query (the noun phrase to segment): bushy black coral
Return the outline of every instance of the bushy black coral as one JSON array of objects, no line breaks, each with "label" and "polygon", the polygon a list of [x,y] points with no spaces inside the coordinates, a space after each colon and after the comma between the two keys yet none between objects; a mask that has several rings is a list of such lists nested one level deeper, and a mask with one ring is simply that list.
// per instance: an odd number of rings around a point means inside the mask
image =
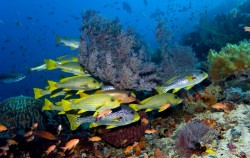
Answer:
[{"label": "bushy black coral", "polygon": [[79,61],[82,66],[96,76],[98,76],[101,80],[112,83],[115,86],[120,89],[150,90],[156,86],[155,78],[156,78],[155,72],[156,68],[154,64],[147,59],[146,53],[146,48],[135,34],[131,30],[123,31],[118,19],[111,21],[106,20],[93,11],[87,11],[83,18],[83,22],[80,51],[79,57]]}]

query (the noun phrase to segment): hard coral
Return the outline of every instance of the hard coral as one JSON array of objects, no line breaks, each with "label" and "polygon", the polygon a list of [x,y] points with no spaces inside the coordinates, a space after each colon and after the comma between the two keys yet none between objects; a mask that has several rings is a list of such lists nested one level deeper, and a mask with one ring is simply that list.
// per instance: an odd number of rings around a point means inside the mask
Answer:
[{"label": "hard coral", "polygon": [[[199,155],[204,152],[205,152],[206,148],[206,147],[202,145],[202,143],[204,144],[209,142],[202,142],[204,137],[206,137],[206,134],[210,132],[207,131],[213,130],[208,126],[200,122],[193,122],[189,123],[180,130],[177,135],[176,144],[175,142],[176,149],[178,154],[185,158],[189,158],[192,154],[196,154]],[[204,141],[210,141],[214,139],[215,138],[210,137],[210,140],[208,139]]]},{"label": "hard coral", "polygon": [[250,42],[248,41],[242,41],[237,45],[231,44],[227,44],[227,46],[221,49],[219,53],[213,50],[210,50],[208,57],[209,67],[208,73],[212,81],[215,82],[234,73],[235,72],[249,68],[250,68]]},{"label": "hard coral", "polygon": [[98,77],[105,82],[109,82],[118,88],[123,89],[150,90],[156,86],[155,77],[156,79],[155,70],[155,65],[146,58],[148,58],[146,49],[146,45],[141,41],[137,35],[130,30],[126,31],[123,31],[121,25],[117,19],[110,21],[103,18],[95,12],[91,11],[87,11],[83,18],[83,23],[80,50],[79,58],[79,63],[87,70]]},{"label": "hard coral", "polygon": [[19,97],[14,97],[7,99],[0,103],[0,124],[2,124],[8,127],[15,127],[15,129],[22,129],[27,128],[32,126],[35,122],[39,124],[38,128],[39,126],[40,130],[43,126],[43,117],[41,113],[41,108],[43,104],[42,102],[33,98],[24,96],[17,96]]}]

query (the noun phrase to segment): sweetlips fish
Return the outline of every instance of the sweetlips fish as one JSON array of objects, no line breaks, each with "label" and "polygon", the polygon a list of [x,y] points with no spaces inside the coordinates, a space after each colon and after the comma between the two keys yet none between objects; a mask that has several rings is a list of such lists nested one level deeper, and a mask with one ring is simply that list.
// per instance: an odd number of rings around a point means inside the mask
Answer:
[{"label": "sweetlips fish", "polygon": [[117,100],[121,103],[129,103],[135,101],[136,101],[136,97],[134,93],[127,91],[122,90],[118,90],[114,89],[115,90],[99,90],[94,93],[97,94],[107,94],[111,96],[114,96],[116,100]]},{"label": "sweetlips fish", "polygon": [[56,82],[48,80],[49,88],[49,89],[51,92],[57,89],[61,88],[65,91],[74,90],[85,90],[83,91],[98,89],[102,84],[102,82],[99,82],[95,79],[91,77],[85,76],[71,76],[73,77],[69,77],[61,79],[60,82]]},{"label": "sweetlips fish", "polygon": [[130,108],[126,106],[121,106],[121,108],[109,114],[104,116],[97,120],[96,117],[92,116],[84,116],[73,114],[66,114],[67,117],[70,123],[70,126],[71,130],[74,130],[78,128],[81,124],[86,123],[91,123],[89,127],[91,128],[96,127],[102,125],[106,125],[106,128],[109,129],[130,124],[139,120],[140,118],[139,114],[137,112]]},{"label": "sweetlips fish", "polygon": [[50,87],[46,88],[48,89],[33,88],[34,94],[34,98],[37,99],[49,94],[51,94],[51,93],[48,88]]},{"label": "sweetlips fish", "polygon": [[17,82],[23,80],[25,77],[25,75],[16,73],[6,73],[4,74],[0,74],[0,84],[3,84]]},{"label": "sweetlips fish", "polygon": [[63,109],[63,111],[69,111],[73,109],[79,109],[78,114],[83,113],[89,111],[96,111],[94,115],[96,116],[98,113],[106,109],[113,109],[119,107],[120,105],[119,101],[114,98],[114,97],[107,94],[94,94],[87,96],[88,97],[73,100],[70,102],[66,100],[62,100],[61,105],[62,103]]},{"label": "sweetlips fish", "polygon": [[[68,62],[78,62],[77,55],[75,54],[71,54],[69,55],[61,56],[56,58],[56,63],[59,64],[60,64]],[[46,64],[41,64],[41,65],[31,68],[30,67],[30,71],[40,71],[48,69],[45,67],[47,67]]]},{"label": "sweetlips fish", "polygon": [[164,93],[162,94],[158,94],[145,99],[146,100],[141,101],[140,104],[130,104],[128,105],[136,111],[143,109],[146,109],[145,113],[156,109],[160,112],[165,110],[172,105],[174,105],[178,104],[182,102],[182,98],[181,100],[177,95],[170,93]]},{"label": "sweetlips fish", "polygon": [[46,64],[46,68],[47,70],[51,70],[59,68],[62,70],[60,71],[71,73],[77,75],[90,76],[86,70],[85,72],[78,62],[72,61],[68,61],[58,62],[51,59],[46,59],[48,60],[44,60],[45,64]]},{"label": "sweetlips fish", "polygon": [[55,105],[49,100],[45,98],[44,102],[44,106],[42,107],[42,111],[46,110],[50,110],[63,111],[63,107],[59,105]]},{"label": "sweetlips fish", "polygon": [[65,37],[63,38],[58,35],[56,37],[56,45],[60,44],[58,43],[63,43],[64,46],[68,46],[72,49],[71,50],[79,49],[78,48],[80,44],[80,39],[73,39],[69,37]]},{"label": "sweetlips fish", "polygon": [[188,90],[197,84],[201,82],[208,77],[208,74],[200,70],[196,70],[192,71],[187,71],[179,75],[172,78],[166,82],[166,85],[160,87],[156,87],[155,89],[159,94],[168,92],[169,90],[173,89],[173,93],[175,93],[181,89],[184,88],[187,90]]}]

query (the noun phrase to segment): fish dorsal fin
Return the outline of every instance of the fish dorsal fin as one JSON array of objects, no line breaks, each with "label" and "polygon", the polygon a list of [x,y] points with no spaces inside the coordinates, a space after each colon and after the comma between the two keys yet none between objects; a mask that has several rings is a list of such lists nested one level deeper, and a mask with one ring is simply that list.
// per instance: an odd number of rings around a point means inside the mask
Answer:
[{"label": "fish dorsal fin", "polygon": [[80,115],[70,114],[66,114],[66,116],[68,119],[70,123],[70,126],[71,130],[74,130],[78,128],[81,124],[81,123],[76,120],[80,117]]},{"label": "fish dorsal fin", "polygon": [[168,85],[172,83],[177,77],[174,77],[170,79],[165,83]]},{"label": "fish dorsal fin", "polygon": [[81,76],[74,76],[70,77],[64,78],[60,80],[61,83],[74,79],[79,77]]},{"label": "fish dorsal fin", "polygon": [[91,123],[89,127],[89,128],[93,128],[99,126],[99,124],[95,123]]},{"label": "fish dorsal fin", "polygon": [[150,98],[147,98],[140,102],[140,105],[144,104],[152,98],[153,97],[148,97]]},{"label": "fish dorsal fin", "polygon": [[164,93],[163,88],[162,86],[158,86],[154,88],[157,92],[157,93],[162,94]]}]

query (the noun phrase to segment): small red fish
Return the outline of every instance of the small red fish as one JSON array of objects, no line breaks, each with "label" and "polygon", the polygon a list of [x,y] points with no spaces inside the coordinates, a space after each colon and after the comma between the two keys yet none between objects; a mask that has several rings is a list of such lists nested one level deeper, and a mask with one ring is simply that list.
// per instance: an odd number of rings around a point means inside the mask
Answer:
[{"label": "small red fish", "polygon": [[49,140],[55,140],[56,138],[54,135],[49,132],[45,131],[35,131],[34,134],[35,136]]}]

